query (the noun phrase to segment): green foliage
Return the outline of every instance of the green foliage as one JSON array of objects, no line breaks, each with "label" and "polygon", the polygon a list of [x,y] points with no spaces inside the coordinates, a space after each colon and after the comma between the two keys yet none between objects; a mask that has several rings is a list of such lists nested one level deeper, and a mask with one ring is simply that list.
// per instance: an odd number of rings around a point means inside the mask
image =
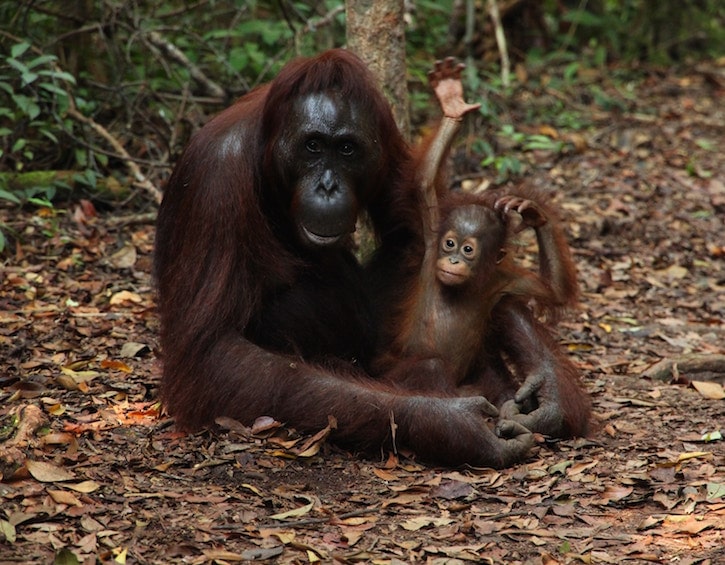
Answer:
[{"label": "green foliage", "polygon": [[[56,56],[39,53],[25,40],[12,45],[8,53],[0,61],[0,168],[19,173],[32,168],[37,155],[49,144],[58,145],[66,132],[67,124],[62,118],[71,103],[71,90],[76,84],[74,76],[58,68]],[[28,204],[46,207],[50,206],[58,188],[53,184],[32,184],[20,187],[13,187],[6,183],[7,175],[0,177],[0,200],[16,205]],[[6,243],[4,229],[0,229],[0,253],[4,250]]]},{"label": "green foliage", "polygon": [[52,143],[57,144],[64,128],[57,118],[67,110],[70,100],[70,89],[76,84],[73,76],[57,67],[55,56],[40,54],[32,50],[28,42],[23,41],[12,45],[9,54],[0,60],[0,90],[3,94],[0,98],[0,166],[21,172],[34,160],[37,149],[43,144]]},{"label": "green foliage", "polygon": [[583,47],[594,50],[598,61],[603,65],[607,60],[622,59],[666,64],[676,61],[686,61],[692,53],[715,57],[721,55],[725,46],[725,5],[719,0],[603,0],[596,2],[581,2],[576,7],[561,12],[559,3],[547,2],[547,10],[551,21],[564,31],[557,36],[561,47],[578,51]]},{"label": "green foliage", "polygon": [[409,21],[406,31],[406,46],[412,68],[418,67],[417,63],[425,64],[427,59],[429,67],[431,55],[438,57],[450,55],[440,50],[445,46],[445,38],[448,32],[453,1],[449,0],[418,0],[415,4],[415,10],[409,13]]},{"label": "green foliage", "polygon": [[[305,55],[345,43],[344,0],[239,0],[139,2],[68,2],[48,0],[41,3],[0,3],[0,139],[0,170],[70,169],[78,172],[75,185],[94,192],[100,179],[120,167],[107,143],[86,125],[71,121],[65,112],[72,100],[79,112],[108,128],[130,154],[164,165],[178,153],[192,131],[229,101],[273,77],[293,54]],[[525,52],[527,69],[545,69],[549,86],[564,92],[580,83],[587,69],[604,69],[614,57],[684,57],[693,49],[708,53],[723,52],[725,8],[718,0],[685,0],[681,2],[649,0],[605,0],[564,3],[546,0],[543,7],[553,49]],[[432,61],[466,46],[449,44],[454,0],[416,0],[406,12],[406,37],[414,124],[429,120],[432,99],[425,78]],[[506,101],[518,86],[503,88],[497,74],[473,64],[464,73],[465,88],[482,103],[481,114],[494,131],[504,127]],[[529,121],[545,119],[553,127],[586,128],[587,118],[554,101],[545,110],[533,103],[524,110]],[[37,196],[51,201],[58,186],[32,188],[32,194],[0,186],[0,200],[16,204]],[[521,169],[514,158],[495,156],[490,146],[483,152],[485,161],[507,176]],[[557,141],[532,137],[513,144],[522,151],[561,151]],[[624,102],[594,84],[588,93],[602,109],[619,108]],[[188,60],[190,65],[181,63],[148,38],[153,31]],[[227,95],[209,94],[193,72],[192,66]],[[487,17],[479,10],[475,32],[480,35]],[[62,66],[54,54],[62,54]]]},{"label": "green foliage", "polygon": [[561,154],[567,150],[567,144],[561,140],[557,140],[545,135],[537,134],[528,134],[518,131],[511,124],[503,124],[495,136],[501,139],[504,150],[497,152],[491,144],[483,140],[478,140],[474,145],[474,150],[484,155],[481,165],[486,168],[493,168],[497,174],[496,182],[500,183],[522,174],[524,167],[522,157],[528,152],[540,151],[555,154]]}]

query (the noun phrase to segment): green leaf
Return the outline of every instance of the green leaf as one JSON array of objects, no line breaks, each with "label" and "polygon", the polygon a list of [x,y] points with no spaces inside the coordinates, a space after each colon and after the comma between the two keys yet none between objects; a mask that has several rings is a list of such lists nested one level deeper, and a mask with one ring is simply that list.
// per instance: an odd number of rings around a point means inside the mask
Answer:
[{"label": "green leaf", "polygon": [[704,139],[698,139],[694,141],[696,145],[701,148],[708,151],[715,151],[717,146],[712,140]]},{"label": "green leaf", "polygon": [[30,48],[30,44],[26,42],[22,42],[14,45],[11,49],[11,55],[13,58],[17,58],[21,56]]},{"label": "green leaf", "polygon": [[42,70],[37,72],[39,75],[54,78],[54,79],[64,81],[74,85],[76,84],[76,80],[74,76],[69,73],[64,71],[50,70]]},{"label": "green leaf", "polygon": [[43,82],[38,85],[41,88],[56,95],[64,97],[68,95],[65,90],[52,83]]},{"label": "green leaf", "polygon": [[576,60],[575,62],[569,63],[566,67],[564,71],[564,78],[568,83],[574,80],[578,72],[580,67],[580,63]]},{"label": "green leaf", "polygon": [[567,11],[562,17],[561,20],[584,26],[597,27],[602,26],[604,19],[586,10],[578,10],[576,9]]},{"label": "green leaf", "polygon": [[22,73],[21,79],[22,83],[22,86],[26,86],[33,83],[33,82],[39,78],[39,74],[32,72],[24,72],[26,73]]},{"label": "green leaf", "polygon": [[0,198],[17,204],[21,204],[21,202],[18,197],[14,194],[3,189],[0,189]]},{"label": "green leaf", "polygon": [[531,151],[534,150],[543,150],[547,151],[560,152],[563,147],[563,143],[560,141],[554,140],[544,135],[532,135],[528,137],[523,149]]},{"label": "green leaf", "polygon": [[78,148],[74,150],[75,156],[75,160],[78,165],[82,168],[84,168],[88,165],[87,150],[83,148]]},{"label": "green leaf", "polygon": [[45,197],[28,197],[28,202],[40,207],[45,208],[53,208],[53,203]]},{"label": "green leaf", "polygon": [[21,74],[29,72],[29,68],[21,62],[15,59],[10,58],[6,59],[7,63]]},{"label": "green leaf", "polygon": [[53,565],[80,565],[80,562],[77,556],[70,550],[66,548],[62,548],[56,555],[53,561]]},{"label": "green leaf", "polygon": [[237,72],[241,71],[247,67],[249,60],[248,54],[246,49],[241,47],[236,47],[231,49],[228,55],[227,61],[233,71]]},{"label": "green leaf", "polygon": [[42,55],[28,62],[28,67],[32,69],[38,66],[47,64],[48,63],[53,62],[58,58],[53,55]]},{"label": "green leaf", "polygon": [[40,113],[40,108],[33,99],[27,96],[20,94],[14,94],[12,97],[14,101],[18,108],[28,116],[31,120],[37,117]]},{"label": "green leaf", "polygon": [[51,131],[47,129],[41,129],[40,134],[49,139],[53,142],[57,144],[59,140],[58,139],[56,135]]}]

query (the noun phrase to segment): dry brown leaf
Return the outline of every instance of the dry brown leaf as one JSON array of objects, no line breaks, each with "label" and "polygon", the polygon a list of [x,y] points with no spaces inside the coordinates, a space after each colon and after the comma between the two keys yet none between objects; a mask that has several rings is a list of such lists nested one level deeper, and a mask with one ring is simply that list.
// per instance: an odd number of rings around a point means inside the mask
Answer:
[{"label": "dry brown leaf", "polygon": [[348,546],[352,547],[361,539],[365,532],[352,528],[341,528],[343,537],[347,542]]},{"label": "dry brown leaf", "polygon": [[672,510],[679,502],[678,500],[669,498],[664,492],[656,492],[653,496],[653,500],[663,506],[667,510]]},{"label": "dry brown leaf", "polygon": [[160,472],[164,472],[168,471],[169,468],[173,466],[174,463],[171,461],[168,462],[159,464],[152,467],[155,470]]},{"label": "dry brown leaf", "polygon": [[616,502],[621,500],[633,493],[633,487],[618,485],[608,485],[602,493],[600,503],[603,504],[607,504],[612,501]]},{"label": "dry brown leaf", "polygon": [[453,522],[453,519],[448,518],[429,516],[419,516],[404,521],[399,525],[404,529],[410,531],[416,531],[429,526],[438,527],[447,525]]},{"label": "dry brown leaf", "polygon": [[84,505],[71,493],[67,491],[59,490],[54,490],[48,489],[47,491],[53,500],[58,504],[65,504],[71,506],[75,506],[80,507]]},{"label": "dry brown leaf", "polygon": [[383,469],[373,468],[373,473],[381,479],[387,481],[392,481],[399,480],[397,476]]},{"label": "dry brown leaf", "polygon": [[64,486],[75,491],[87,494],[96,491],[101,485],[93,480],[89,480],[74,484],[70,483]]},{"label": "dry brown leaf", "polygon": [[407,506],[412,504],[419,503],[426,499],[428,497],[428,493],[420,492],[405,492],[407,493],[402,493],[395,497],[383,502],[383,507],[394,505],[398,505]]},{"label": "dry brown leaf", "polygon": [[134,245],[126,244],[121,249],[114,253],[109,258],[109,263],[114,267],[118,269],[127,269],[131,268],[135,265],[137,258],[137,251]]},{"label": "dry brown leaf", "polygon": [[376,523],[379,519],[375,516],[366,516],[352,517],[339,520],[336,521],[337,524],[356,527],[364,524],[369,525]]},{"label": "dry brown leaf", "polygon": [[282,554],[284,550],[284,546],[280,545],[280,546],[265,548],[260,548],[244,551],[241,555],[243,561],[261,561],[270,560]]},{"label": "dry brown leaf", "polygon": [[692,381],[691,384],[702,396],[708,399],[717,400],[725,399],[725,390],[720,383],[707,381]]},{"label": "dry brown leaf", "polygon": [[659,516],[648,516],[637,525],[637,530],[647,530],[652,528],[662,523],[665,517]]},{"label": "dry brown leaf", "polygon": [[294,541],[296,537],[296,533],[294,531],[268,530],[260,530],[260,534],[263,537],[273,537],[277,539],[282,543],[286,545],[290,544]]},{"label": "dry brown leaf", "polygon": [[453,500],[461,498],[465,498],[476,492],[474,488],[470,484],[458,481],[449,480],[430,490],[430,496],[434,498],[439,498],[447,500]]},{"label": "dry brown leaf", "polygon": [[655,271],[655,274],[664,279],[668,281],[677,280],[683,279],[685,277],[689,274],[689,270],[685,267],[677,265],[672,265],[664,270]]},{"label": "dry brown leaf", "polygon": [[125,291],[120,291],[112,295],[109,301],[110,305],[116,306],[121,305],[125,305],[129,303],[134,303],[138,304],[143,302],[143,298],[137,293],[129,291],[123,290]]},{"label": "dry brown leaf", "polygon": [[665,519],[664,524],[677,532],[689,534],[693,535],[715,526],[714,521],[708,520],[704,520],[698,517],[688,516],[667,515]]},{"label": "dry brown leaf", "polygon": [[46,435],[45,435],[40,438],[40,445],[59,445],[70,444],[75,441],[75,436],[69,433],[65,432],[52,432]]},{"label": "dry brown leaf", "polygon": [[77,371],[67,367],[61,367],[62,374],[67,376],[73,379],[73,381],[77,384],[84,382],[88,382],[100,375],[98,371],[91,370],[87,370]]},{"label": "dry brown leaf", "polygon": [[300,457],[311,457],[319,453],[321,447],[329,436],[337,427],[337,421],[333,416],[328,416],[328,426],[318,432],[314,435],[304,441],[299,447],[294,450],[295,454]]},{"label": "dry brown leaf", "polygon": [[142,355],[151,351],[151,348],[147,344],[135,342],[125,342],[122,347],[119,355],[123,358],[128,358],[141,357]]},{"label": "dry brown leaf", "polygon": [[75,478],[74,474],[66,469],[45,462],[39,461],[27,460],[26,466],[32,477],[41,482],[60,482],[72,480]]},{"label": "dry brown leaf", "polygon": [[575,463],[569,468],[567,470],[566,474],[569,476],[575,476],[583,473],[593,468],[599,463],[597,459],[592,461]]},{"label": "dry brown leaf", "polygon": [[252,434],[257,435],[277,429],[283,425],[281,423],[268,416],[263,416],[256,419],[252,426],[251,430]]},{"label": "dry brown leaf", "polygon": [[541,556],[541,561],[542,565],[557,565],[561,563],[562,562],[550,554],[546,553]]},{"label": "dry brown leaf", "polygon": [[246,560],[242,554],[219,549],[214,549],[210,550],[204,550],[203,553],[208,559],[214,561],[218,560],[225,561],[238,562]]}]

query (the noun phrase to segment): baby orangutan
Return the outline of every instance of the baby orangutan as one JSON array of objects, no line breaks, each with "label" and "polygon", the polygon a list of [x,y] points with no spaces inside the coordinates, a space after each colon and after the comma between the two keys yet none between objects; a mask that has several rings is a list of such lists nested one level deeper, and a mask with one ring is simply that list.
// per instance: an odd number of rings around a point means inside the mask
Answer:
[{"label": "baby orangutan", "polygon": [[380,360],[388,365],[387,377],[397,382],[414,384],[416,388],[446,390],[452,391],[465,380],[485,345],[493,310],[505,296],[518,297],[527,301],[532,299],[544,307],[551,305],[554,292],[542,277],[515,265],[508,252],[508,241],[513,230],[509,228],[508,215],[515,212],[507,207],[506,203],[518,203],[518,208],[527,207],[519,228],[546,221],[532,201],[516,198],[497,201],[500,212],[480,196],[453,192],[441,201],[440,237],[427,244],[418,280],[401,310],[399,331],[393,346],[394,358]]},{"label": "baby orangutan", "polygon": [[[503,415],[536,431],[560,437],[585,433],[589,417],[589,400],[578,384],[578,373],[531,311],[532,303],[536,311],[554,317],[559,309],[576,301],[577,288],[575,272],[565,238],[552,210],[541,203],[542,197],[530,189],[523,189],[517,194],[494,191],[485,194],[447,193],[439,174],[440,166],[464,115],[478,106],[464,103],[459,79],[461,67],[449,60],[438,64],[431,80],[446,115],[421,161],[423,257],[416,275],[408,281],[405,297],[388,331],[391,343],[374,368],[387,379],[410,389],[462,395],[481,394],[504,411]],[[508,252],[510,235],[530,227],[536,230],[539,252],[539,273],[516,265]]]}]

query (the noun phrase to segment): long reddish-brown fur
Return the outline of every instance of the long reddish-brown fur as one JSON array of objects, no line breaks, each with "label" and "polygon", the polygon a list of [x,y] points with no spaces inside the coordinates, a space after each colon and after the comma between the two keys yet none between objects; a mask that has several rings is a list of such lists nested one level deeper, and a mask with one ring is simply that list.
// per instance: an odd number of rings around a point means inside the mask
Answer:
[{"label": "long reddish-brown fur", "polygon": [[[545,314],[550,323],[558,320],[562,309],[575,304],[577,295],[576,272],[563,231],[553,208],[542,193],[529,188],[519,188],[480,195],[454,193],[443,196],[440,205],[441,226],[446,226],[448,218],[462,207],[477,206],[492,209],[496,201],[512,194],[533,202],[547,219],[547,226],[537,234],[540,245],[540,273],[536,276],[516,264],[509,253],[497,264],[494,256],[482,257],[488,264],[479,265],[477,276],[464,291],[444,289],[434,277],[421,277],[418,270],[436,268],[431,260],[420,262],[424,251],[419,247],[406,253],[405,261],[415,263],[418,267],[409,269],[403,297],[388,320],[384,350],[376,362],[376,368],[385,378],[416,390],[458,390],[460,394],[482,394],[498,407],[511,400],[530,375],[541,374],[557,404],[560,420],[535,430],[559,437],[586,435],[590,419],[590,399],[581,386],[579,372],[551,335],[551,329],[536,317]],[[470,355],[472,361],[450,357],[455,351],[448,345],[435,343],[438,322],[454,335],[445,334],[446,343],[456,343],[456,355]],[[441,315],[469,321],[471,312],[477,312],[474,328],[467,322],[438,321]],[[457,367],[469,367],[463,375]],[[525,408],[533,411],[536,405]]]},{"label": "long reddish-brown fur", "polygon": [[[254,91],[214,118],[192,138],[171,176],[158,216],[155,267],[161,323],[162,376],[161,398],[181,429],[195,430],[212,424],[220,416],[230,416],[248,424],[265,414],[301,430],[316,430],[327,426],[330,414],[338,420],[334,439],[359,448],[376,449],[396,441],[427,459],[454,465],[465,463],[501,467],[523,459],[530,445],[509,434],[495,435],[488,422],[491,407],[481,396],[423,395],[372,379],[366,371],[375,344],[379,318],[386,305],[398,298],[390,277],[400,269],[400,256],[421,232],[414,183],[414,163],[373,77],[358,58],[343,50],[333,50],[312,58],[297,60],[287,65],[273,82]],[[363,272],[348,248],[315,250],[300,244],[294,225],[293,182],[278,161],[278,151],[295,102],[317,93],[331,93],[336,104],[348,104],[369,124],[381,157],[367,169],[364,186],[357,188],[360,207],[368,214],[380,245],[375,258]]]},{"label": "long reddish-brown fur", "polygon": [[[576,303],[578,291],[576,272],[565,236],[554,209],[546,203],[542,193],[519,187],[512,192],[492,191],[477,195],[449,192],[442,164],[464,117],[479,106],[465,102],[460,77],[463,66],[449,59],[437,62],[428,78],[445,114],[434,135],[422,143],[416,156],[420,220],[423,229],[415,245],[408,248],[399,262],[402,266],[397,284],[403,290],[388,306],[382,343],[373,368],[387,379],[415,390],[451,391],[460,394],[482,394],[501,408],[501,416],[519,421],[532,430],[558,436],[584,434],[588,430],[590,400],[579,384],[578,372],[530,309],[533,305],[538,315],[546,314],[549,325],[555,323],[563,309]],[[539,273],[518,267],[508,254],[501,256],[500,249],[507,246],[512,210],[521,214],[521,228],[534,227],[539,249]],[[469,252],[461,250],[465,242]]]},{"label": "long reddish-brown fur", "polygon": [[[289,64],[273,83],[260,87],[211,120],[188,144],[169,181],[158,218],[155,265],[158,289],[163,359],[162,397],[180,427],[193,430],[211,424],[218,415],[242,416],[244,422],[275,410],[263,397],[273,399],[295,382],[287,363],[283,370],[270,368],[281,361],[244,340],[245,328],[271,288],[292,284],[301,272],[317,266],[308,264],[285,241],[290,238],[285,204],[292,195],[270,163],[270,153],[295,96],[338,88],[360,103],[375,120],[385,144],[385,162],[379,169],[370,172],[380,190],[370,197],[367,210],[378,232],[384,234],[410,223],[405,185],[409,163],[408,149],[396,127],[383,97],[374,88],[369,73],[356,56],[339,49],[313,59],[300,59]],[[275,414],[280,419],[298,420],[295,414]],[[314,418],[325,426],[326,418]],[[260,390],[260,381],[268,384]]]}]

